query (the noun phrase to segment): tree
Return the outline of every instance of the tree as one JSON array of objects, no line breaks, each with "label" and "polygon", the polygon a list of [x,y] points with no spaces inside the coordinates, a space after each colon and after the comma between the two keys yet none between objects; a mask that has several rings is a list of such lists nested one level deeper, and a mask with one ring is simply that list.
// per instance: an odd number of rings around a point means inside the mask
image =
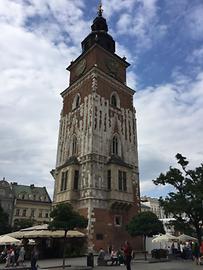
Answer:
[{"label": "tree", "polygon": [[32,227],[34,223],[34,221],[30,219],[15,219],[14,222],[13,229],[12,227],[13,231],[17,231],[25,228]]},{"label": "tree", "polygon": [[72,230],[76,228],[86,228],[87,226],[87,219],[82,216],[78,213],[74,211],[71,205],[67,203],[66,204],[64,203],[65,204],[60,204],[56,206],[50,214],[50,216],[52,220],[49,224],[49,229],[54,230],[64,230],[64,236],[63,255],[63,268],[65,268],[65,247],[67,235],[68,230]]},{"label": "tree", "polygon": [[174,223],[175,227],[183,230],[183,232],[193,229],[194,229],[196,236],[198,239],[199,243],[201,243],[203,216],[203,164],[193,170],[187,168],[189,163],[185,157],[178,153],[176,156],[177,162],[181,167],[181,170],[171,167],[165,174],[161,173],[157,179],[153,180],[155,185],[171,185],[175,190],[171,192],[164,198],[160,197],[160,204],[164,209],[166,214],[172,214],[175,219],[176,219]]},{"label": "tree", "polygon": [[5,234],[9,232],[10,232],[9,219],[8,214],[4,212],[3,208],[2,208],[0,204],[0,235]]},{"label": "tree", "polygon": [[[144,246],[145,252],[146,250],[146,236],[151,237],[154,235],[161,233],[165,233],[164,229],[163,224],[153,212],[148,211],[146,212],[142,212],[137,215],[131,219],[130,223],[127,225],[127,229],[128,233],[132,236],[137,236],[139,235],[144,237]],[[145,261],[146,259],[146,252],[145,253]]]}]

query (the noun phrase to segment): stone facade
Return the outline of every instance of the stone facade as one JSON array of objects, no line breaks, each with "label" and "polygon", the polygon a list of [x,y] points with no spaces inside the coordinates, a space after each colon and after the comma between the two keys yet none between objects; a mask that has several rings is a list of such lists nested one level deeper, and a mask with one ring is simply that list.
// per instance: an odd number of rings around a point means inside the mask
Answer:
[{"label": "stone facade", "polygon": [[[139,248],[139,241],[130,238],[125,229],[126,225],[135,214],[140,210],[137,141],[137,135],[135,111],[133,104],[134,91],[126,86],[126,69],[129,65],[124,59],[107,50],[108,46],[105,43],[105,36],[100,44],[91,39],[91,46],[85,51],[67,68],[70,72],[70,86],[62,92],[63,105],[60,122],[56,168],[51,172],[55,179],[54,200],[54,205],[64,202],[70,202],[75,209],[88,218],[88,242],[89,248],[96,251],[102,246],[113,245],[118,248],[127,239],[131,241],[135,248]],[[93,22],[101,25],[97,29],[101,29],[105,19],[98,16]],[[95,39],[105,31],[98,30]],[[84,42],[88,42],[88,36]],[[95,30],[91,33],[95,34]],[[104,48],[101,44],[105,44]]]},{"label": "stone facade", "polygon": [[15,183],[11,183],[12,189],[15,199],[13,214],[12,221],[12,225],[14,225],[15,221],[15,220],[19,220],[26,219],[32,220],[34,225],[46,223],[50,221],[50,214],[52,206],[52,202],[47,191],[45,187],[37,187],[32,184],[29,186],[24,185],[20,185],[14,182]]},{"label": "stone facade", "polygon": [[2,180],[0,180],[0,204],[4,211],[5,212],[8,214],[9,219],[9,223],[11,226],[12,222],[13,213],[14,205],[14,195],[12,191],[11,185],[4,179]]},{"label": "stone facade", "polygon": [[[143,209],[145,205],[147,208],[148,206],[149,210],[147,210],[152,212],[160,219],[168,218],[168,216],[166,216],[164,210],[160,205],[158,198],[155,198],[144,196],[142,197],[141,198],[142,203],[143,205]],[[141,208],[142,210],[142,207]]]}]

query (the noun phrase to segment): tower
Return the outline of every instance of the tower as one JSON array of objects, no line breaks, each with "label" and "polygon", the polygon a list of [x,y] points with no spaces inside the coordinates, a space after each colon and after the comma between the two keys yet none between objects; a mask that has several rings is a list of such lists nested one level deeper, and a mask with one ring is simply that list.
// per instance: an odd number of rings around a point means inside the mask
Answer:
[{"label": "tower", "polygon": [[126,85],[126,70],[129,65],[124,58],[119,57],[115,52],[115,41],[108,33],[108,27],[105,19],[102,14],[102,9],[100,4],[97,17],[93,21],[90,34],[82,42],[82,53],[76,60],[72,62],[67,69],[70,73],[70,80],[69,87],[62,92],[63,106],[61,114],[58,143],[56,167],[52,174],[55,178],[54,199],[54,205],[64,202],[71,203],[76,211],[88,218],[88,226],[87,231],[89,248],[95,250],[112,245],[118,248],[126,240],[130,240],[135,249],[138,242],[130,238],[125,229],[127,223],[139,210],[139,179],[138,168],[137,135],[135,112],[133,105],[133,99],[134,91]]}]

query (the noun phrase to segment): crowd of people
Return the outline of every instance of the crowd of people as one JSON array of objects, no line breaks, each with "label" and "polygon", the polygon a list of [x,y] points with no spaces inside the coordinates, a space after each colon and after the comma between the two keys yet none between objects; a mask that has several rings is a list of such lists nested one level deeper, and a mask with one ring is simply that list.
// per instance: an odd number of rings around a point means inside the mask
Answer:
[{"label": "crowd of people", "polygon": [[1,259],[2,261],[5,260],[5,267],[11,267],[23,265],[25,256],[25,250],[23,245],[19,246],[11,245],[12,246],[8,245],[10,246],[5,246],[5,247],[1,253]]},{"label": "crowd of people", "polygon": [[[17,245],[19,246],[12,245],[8,245],[10,246],[5,246],[3,250],[0,254],[0,259],[1,261],[5,261],[5,268],[22,266],[24,265],[25,255],[25,250],[24,245]],[[39,254],[38,250],[36,246],[34,246],[31,252],[31,270],[37,270],[37,262],[39,255]]]},{"label": "crowd of people", "polygon": [[194,260],[196,264],[200,264],[201,256],[202,253],[203,255],[203,246],[199,246],[198,242],[190,241],[186,242],[173,242],[171,246],[169,248],[169,254],[171,254],[175,256],[176,257],[180,257],[183,259],[190,259]]},{"label": "crowd of people", "polygon": [[111,264],[112,265],[124,265],[125,263],[127,270],[131,270],[131,266],[130,265],[132,257],[132,249],[128,241],[126,241],[124,245],[122,245],[120,249],[117,250],[113,248],[115,247],[110,246],[107,252],[102,248],[101,248],[99,252],[97,261],[98,265],[106,265],[109,261]]}]

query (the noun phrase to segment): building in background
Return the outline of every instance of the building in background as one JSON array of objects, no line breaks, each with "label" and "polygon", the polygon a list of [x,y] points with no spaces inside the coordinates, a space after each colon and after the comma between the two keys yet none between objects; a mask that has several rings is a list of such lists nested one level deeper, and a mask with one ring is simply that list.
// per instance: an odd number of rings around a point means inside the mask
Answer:
[{"label": "building in background", "polygon": [[70,71],[70,86],[62,92],[63,105],[60,122],[56,168],[51,172],[55,180],[54,199],[54,205],[66,202],[71,203],[78,212],[89,219],[87,231],[89,249],[97,251],[102,247],[106,249],[112,245],[118,249],[125,240],[130,240],[134,249],[140,249],[140,244],[136,237],[132,238],[126,233],[126,225],[140,210],[138,160],[137,143],[136,112],[132,102],[135,91],[126,85],[126,70],[129,65],[125,57],[118,56],[115,52],[115,41],[108,33],[108,27],[100,7],[91,27],[92,31],[82,42],[82,52],[76,60],[71,62],[70,66],[66,69]]},{"label": "building in background", "polygon": [[46,189],[46,187],[37,187],[32,184],[30,186],[17,184],[16,182],[12,182],[11,185],[12,189],[15,199],[12,223],[13,224],[18,220],[23,220],[27,219],[32,220],[34,225],[41,224],[49,222],[50,218],[50,214],[52,205],[52,202],[48,193]]},{"label": "building in background", "polygon": [[13,214],[14,206],[14,195],[12,191],[12,189],[10,183],[3,178],[3,180],[0,180],[0,204],[4,211],[5,212],[8,214],[9,220],[9,225],[13,224],[12,223]]},{"label": "building in background", "polygon": [[14,227],[15,222],[21,220],[29,220],[34,225],[41,224],[49,222],[50,218],[50,214],[52,207],[52,202],[48,193],[45,187],[35,187],[33,184],[29,186],[25,185],[21,185],[15,182],[9,182],[4,179],[0,181],[0,204],[5,212],[9,215],[9,224]]},{"label": "building in background", "polygon": [[162,222],[164,226],[165,232],[173,234],[174,232],[174,226],[171,225],[170,222],[175,220],[174,219],[172,216],[168,215],[165,214],[163,207],[161,207],[159,202],[158,198],[153,198],[145,196],[141,197],[141,212],[148,211],[150,211],[154,213]]},{"label": "building in background", "polygon": [[[163,209],[160,205],[158,198],[153,198],[145,196],[143,196],[142,198],[141,196],[142,207],[149,207],[149,211],[153,212],[159,219],[167,218],[167,216],[165,214]],[[140,210],[143,211],[143,209]]]}]

